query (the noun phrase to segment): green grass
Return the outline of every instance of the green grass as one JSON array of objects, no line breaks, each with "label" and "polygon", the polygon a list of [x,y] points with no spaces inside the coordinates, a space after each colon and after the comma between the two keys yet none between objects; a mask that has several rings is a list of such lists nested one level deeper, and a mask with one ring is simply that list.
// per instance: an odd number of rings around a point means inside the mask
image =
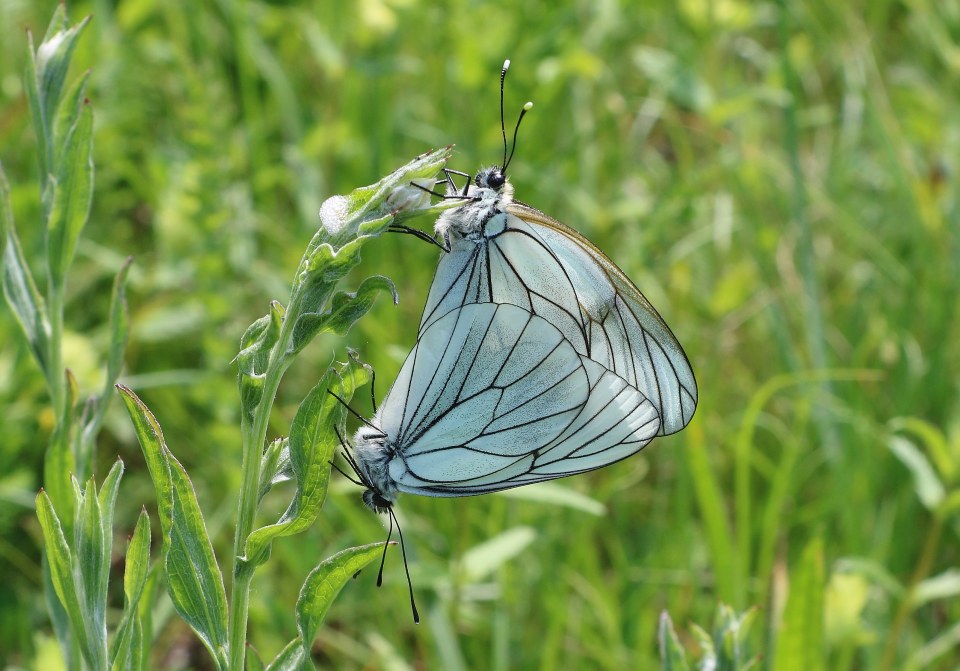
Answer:
[{"label": "green grass", "polygon": [[[77,47],[73,75],[92,67],[87,93],[94,109],[96,180],[93,208],[66,291],[65,359],[83,390],[99,389],[98,367],[110,342],[106,323],[112,281],[128,253],[135,257],[127,289],[132,328],[123,379],[159,415],[169,446],[190,472],[221,564],[230,556],[240,465],[239,405],[233,360],[244,328],[285,293],[325,197],[373,182],[428,148],[457,143],[453,167],[470,172],[501,157],[496,76],[504,57],[513,60],[505,91],[508,119],[533,99],[510,171],[519,198],[578,228],[623,267],[661,312],[687,350],[700,384],[701,402],[691,427],[621,464],[559,483],[604,504],[605,514],[502,495],[448,501],[404,496],[399,505],[424,623],[412,626],[399,554],[389,557],[382,590],[367,569],[334,603],[314,649],[324,668],[653,669],[661,610],[667,608],[684,644],[694,648],[689,622],[711,623],[720,601],[740,611],[761,604],[750,642],[763,668],[790,668],[775,652],[783,618],[804,610],[788,604],[787,585],[820,588],[827,621],[825,669],[954,669],[960,662],[956,571],[959,564],[960,405],[958,401],[960,260],[960,64],[960,12],[948,3],[841,3],[653,2],[506,3],[389,1],[165,3],[129,0],[69,4],[71,20],[94,14]],[[43,380],[8,310],[0,314],[0,541],[0,650],[12,664],[40,669],[53,641],[42,597],[39,525],[32,507],[54,418]],[[343,339],[325,335],[310,346],[282,383],[268,436],[286,433],[300,400],[348,344],[376,367],[381,396],[412,345],[437,251],[407,236],[386,236],[366,246],[356,279],[380,272],[397,282],[400,305],[384,299]],[[311,533],[275,542],[272,561],[254,578],[250,622],[253,645],[270,658],[296,633],[292,607],[305,576],[322,559],[341,549],[383,539],[383,523],[362,506],[357,488],[339,481]],[[26,257],[33,265],[42,254],[35,142],[21,80],[27,52],[24,25],[42,35],[55,4],[0,2],[0,152]],[[120,455],[127,465],[115,521],[118,552],[144,504],[156,510],[149,478],[127,417],[113,403],[98,448],[98,481]],[[206,667],[205,653],[161,596],[154,622],[159,638],[156,666]],[[930,473],[888,447],[893,433],[924,458],[945,493],[925,499]],[[280,513],[287,503],[281,491],[265,505]],[[823,578],[809,562],[822,543]],[[491,555],[481,550],[498,537],[506,544]]]}]

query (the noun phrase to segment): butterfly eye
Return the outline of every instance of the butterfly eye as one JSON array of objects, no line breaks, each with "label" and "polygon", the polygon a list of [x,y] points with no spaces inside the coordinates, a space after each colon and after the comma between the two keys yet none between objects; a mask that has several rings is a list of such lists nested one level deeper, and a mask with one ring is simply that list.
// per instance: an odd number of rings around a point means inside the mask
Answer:
[{"label": "butterfly eye", "polygon": [[501,188],[504,184],[506,180],[505,176],[501,172],[497,171],[489,175],[487,179],[487,184],[490,188],[497,189]]}]

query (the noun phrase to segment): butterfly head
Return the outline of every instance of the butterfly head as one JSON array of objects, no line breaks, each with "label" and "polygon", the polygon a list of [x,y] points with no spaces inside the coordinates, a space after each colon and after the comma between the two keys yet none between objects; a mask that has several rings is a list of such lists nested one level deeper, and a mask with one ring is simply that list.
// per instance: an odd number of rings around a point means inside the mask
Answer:
[{"label": "butterfly head", "polygon": [[513,188],[507,177],[507,170],[516,149],[518,131],[522,120],[527,112],[532,109],[533,103],[529,101],[522,107],[514,130],[512,145],[509,154],[504,119],[503,93],[505,76],[510,64],[508,59],[503,66],[500,78],[500,118],[503,141],[503,160],[501,164],[487,167],[478,171],[473,180],[460,193],[450,180],[447,196],[466,199],[464,206],[445,211],[439,218],[435,227],[436,233],[450,245],[456,243],[458,239],[465,238],[478,242],[486,235],[486,223],[504,211],[513,200]]},{"label": "butterfly head", "polygon": [[499,193],[507,184],[507,178],[505,173],[505,169],[499,166],[493,166],[483,169],[476,174],[474,178],[474,183],[478,189],[491,189]]}]

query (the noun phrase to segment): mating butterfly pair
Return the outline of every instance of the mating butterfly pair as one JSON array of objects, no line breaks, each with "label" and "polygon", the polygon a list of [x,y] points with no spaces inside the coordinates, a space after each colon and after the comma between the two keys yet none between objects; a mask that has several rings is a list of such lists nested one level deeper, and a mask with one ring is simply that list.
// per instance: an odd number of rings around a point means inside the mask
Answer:
[{"label": "mating butterfly pair", "polygon": [[[444,212],[434,227],[442,252],[421,321],[417,343],[406,359],[395,382],[374,416],[357,431],[349,461],[365,489],[364,501],[377,512],[389,512],[400,491],[442,498],[482,494],[593,470],[635,454],[657,436],[676,433],[690,421],[697,403],[697,387],[690,363],[670,329],[639,290],[612,261],[576,231],[533,208],[513,200],[513,188],[505,176],[508,162],[505,131],[503,165],[483,169],[460,191],[447,170],[447,198],[463,198],[464,205]],[[503,129],[503,82],[509,60],[501,72],[501,125]]]}]

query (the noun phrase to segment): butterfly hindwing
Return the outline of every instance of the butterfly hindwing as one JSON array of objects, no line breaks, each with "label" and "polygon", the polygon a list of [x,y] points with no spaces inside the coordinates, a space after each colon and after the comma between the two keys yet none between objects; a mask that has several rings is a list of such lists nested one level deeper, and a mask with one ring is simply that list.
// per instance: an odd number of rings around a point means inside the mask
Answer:
[{"label": "butterfly hindwing", "polygon": [[435,496],[459,496],[489,492],[597,468],[635,453],[656,435],[660,423],[655,407],[638,391],[614,373],[580,354],[555,326],[522,307],[508,304],[468,303],[447,313],[429,325],[408,357],[376,420],[384,432],[397,438],[388,471],[400,490]]}]

